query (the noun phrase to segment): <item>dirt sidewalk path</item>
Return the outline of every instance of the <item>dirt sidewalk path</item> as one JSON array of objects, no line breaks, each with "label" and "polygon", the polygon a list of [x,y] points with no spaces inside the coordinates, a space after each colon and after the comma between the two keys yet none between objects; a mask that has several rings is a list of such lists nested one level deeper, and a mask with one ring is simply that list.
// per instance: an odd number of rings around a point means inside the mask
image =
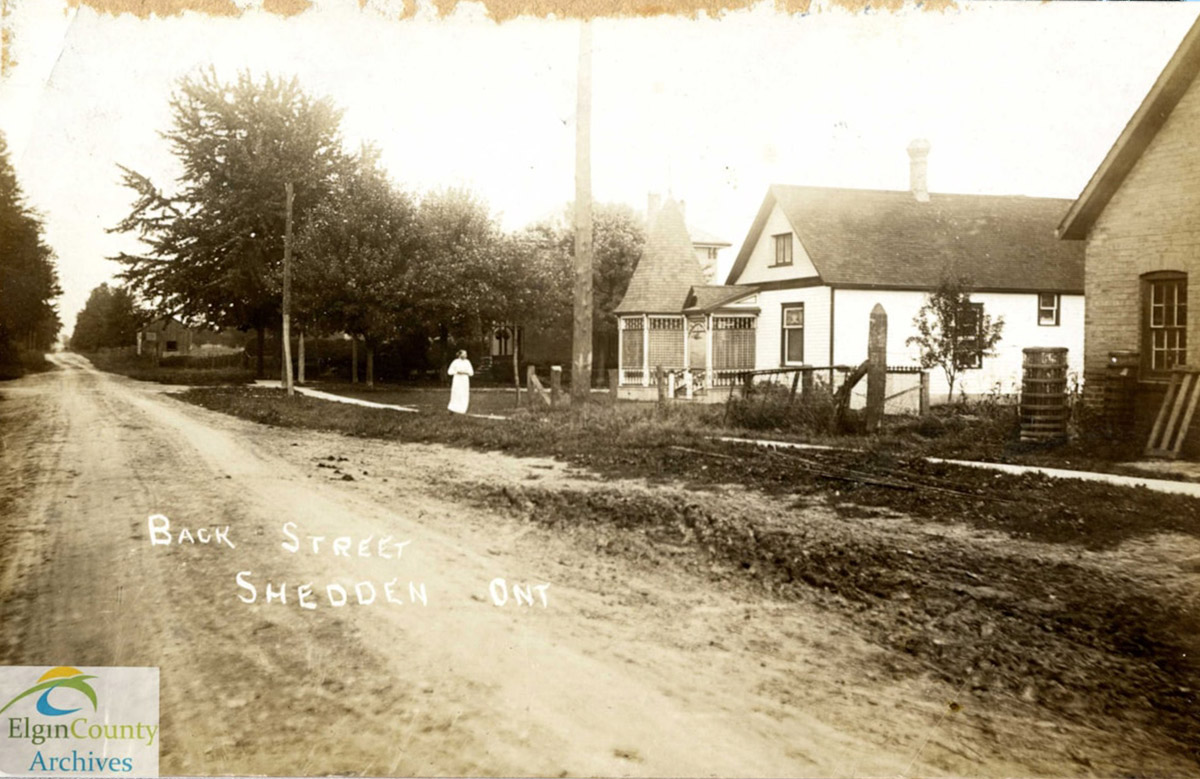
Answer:
[{"label": "dirt sidewalk path", "polygon": [[[1035,748],[1011,753],[996,743],[995,729],[1035,727],[991,718],[987,737],[946,720],[954,692],[926,679],[893,685],[862,675],[880,653],[837,617],[710,588],[669,567],[656,571],[582,549],[533,526],[454,501],[443,486],[456,480],[569,481],[577,477],[550,462],[274,429],[184,405],[154,387],[94,371],[83,359],[62,354],[59,370],[0,388],[0,661],[7,664],[160,666],[163,774],[567,775],[826,776],[939,774],[998,775],[1089,772]],[[148,516],[169,516],[173,532],[228,526],[229,543],[151,545]],[[532,603],[495,605],[489,584],[500,577],[510,584],[548,585]],[[268,604],[267,585],[283,593]],[[1036,723],[1046,733],[1062,724]]]}]

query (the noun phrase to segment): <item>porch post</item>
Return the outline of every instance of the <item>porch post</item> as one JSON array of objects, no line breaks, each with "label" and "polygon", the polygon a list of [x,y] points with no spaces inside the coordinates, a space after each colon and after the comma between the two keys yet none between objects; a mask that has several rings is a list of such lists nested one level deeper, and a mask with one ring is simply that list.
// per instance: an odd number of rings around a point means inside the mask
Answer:
[{"label": "porch post", "polygon": [[649,387],[649,314],[643,314],[643,371],[642,386]]},{"label": "porch post", "polygon": [[[618,386],[624,383],[623,336],[625,326],[623,317],[618,316],[618,357],[617,364]],[[609,388],[611,389],[615,391],[615,388]]]},{"label": "porch post", "polygon": [[689,323],[686,315],[681,315],[683,335],[683,370],[688,371],[690,367]]},{"label": "porch post", "polygon": [[705,333],[706,342],[706,355],[705,388],[712,388],[714,375],[713,348],[713,314],[705,314],[706,334]]}]

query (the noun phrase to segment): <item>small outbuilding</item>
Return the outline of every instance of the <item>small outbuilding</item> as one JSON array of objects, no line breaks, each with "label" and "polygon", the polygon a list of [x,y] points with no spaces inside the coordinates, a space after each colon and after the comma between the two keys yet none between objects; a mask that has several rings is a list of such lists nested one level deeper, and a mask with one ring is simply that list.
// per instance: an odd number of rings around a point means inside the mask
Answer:
[{"label": "small outbuilding", "polygon": [[137,334],[137,355],[150,355],[160,359],[165,356],[186,355],[191,353],[195,340],[195,332],[173,317],[161,317],[143,327]]}]

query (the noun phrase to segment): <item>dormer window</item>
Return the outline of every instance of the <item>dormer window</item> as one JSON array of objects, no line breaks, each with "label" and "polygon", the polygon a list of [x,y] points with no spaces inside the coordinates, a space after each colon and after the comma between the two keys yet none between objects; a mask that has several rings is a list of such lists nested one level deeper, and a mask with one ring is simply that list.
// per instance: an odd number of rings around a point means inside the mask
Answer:
[{"label": "dormer window", "polygon": [[793,237],[792,233],[773,235],[775,254],[775,260],[773,266],[788,266],[792,265],[793,259]]}]

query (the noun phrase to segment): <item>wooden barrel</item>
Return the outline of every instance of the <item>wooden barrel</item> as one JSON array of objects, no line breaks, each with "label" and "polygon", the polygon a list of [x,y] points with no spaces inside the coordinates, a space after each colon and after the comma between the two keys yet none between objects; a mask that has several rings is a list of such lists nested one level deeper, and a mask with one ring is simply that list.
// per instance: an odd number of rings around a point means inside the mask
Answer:
[{"label": "wooden barrel", "polygon": [[1062,347],[1030,347],[1024,349],[1023,378],[1020,408],[1021,422],[1020,440],[1025,441],[1047,441],[1062,440],[1067,437],[1067,349]]}]

